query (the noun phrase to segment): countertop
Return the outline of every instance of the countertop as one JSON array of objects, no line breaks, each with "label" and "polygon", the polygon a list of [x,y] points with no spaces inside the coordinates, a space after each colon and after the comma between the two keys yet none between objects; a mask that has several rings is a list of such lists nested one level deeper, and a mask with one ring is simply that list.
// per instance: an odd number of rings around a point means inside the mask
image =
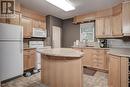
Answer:
[{"label": "countertop", "polygon": [[104,49],[109,50],[111,48],[106,48],[94,47],[82,47],[84,48],[80,47],[73,47],[72,45],[72,48],[76,48],[83,49]]},{"label": "countertop", "polygon": [[106,48],[92,47],[86,47],[82,48],[78,47],[71,47],[73,48],[86,49],[103,49],[108,50],[108,54],[110,54],[123,57],[130,57],[130,48]]},{"label": "countertop", "polygon": [[91,49],[102,49],[109,50],[111,48],[106,48],[94,47],[86,47],[84,48]]},{"label": "countertop", "polygon": [[123,57],[130,57],[130,48],[118,48],[114,49],[116,48],[111,48],[108,53],[109,54],[110,54]]},{"label": "countertop", "polygon": [[81,52],[70,48],[52,48],[48,49],[40,49],[36,51],[38,52],[45,55],[51,56],[64,57],[78,58],[82,57],[84,53]]}]

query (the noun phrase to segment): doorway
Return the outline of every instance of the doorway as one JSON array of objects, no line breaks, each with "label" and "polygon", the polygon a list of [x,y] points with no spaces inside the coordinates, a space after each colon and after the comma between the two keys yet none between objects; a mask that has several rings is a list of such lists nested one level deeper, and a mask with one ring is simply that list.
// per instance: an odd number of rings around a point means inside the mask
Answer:
[{"label": "doorway", "polygon": [[53,31],[52,36],[52,42],[53,48],[61,48],[61,28],[56,26],[53,26],[52,29],[52,33]]}]

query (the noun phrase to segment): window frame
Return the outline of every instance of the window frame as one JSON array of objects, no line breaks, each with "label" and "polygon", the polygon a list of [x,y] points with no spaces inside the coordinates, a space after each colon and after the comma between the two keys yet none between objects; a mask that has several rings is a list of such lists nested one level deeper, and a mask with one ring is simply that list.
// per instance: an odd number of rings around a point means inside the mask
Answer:
[{"label": "window frame", "polygon": [[80,24],[80,39],[81,43],[83,40],[82,35],[82,31],[81,33],[82,29],[81,28],[82,24],[93,23],[93,32],[87,32],[89,33],[93,33],[93,40],[91,41],[86,40],[88,41],[86,42],[95,42],[96,38],[95,37],[95,30],[96,32],[95,27],[95,21],[91,21],[93,22],[88,22]]}]

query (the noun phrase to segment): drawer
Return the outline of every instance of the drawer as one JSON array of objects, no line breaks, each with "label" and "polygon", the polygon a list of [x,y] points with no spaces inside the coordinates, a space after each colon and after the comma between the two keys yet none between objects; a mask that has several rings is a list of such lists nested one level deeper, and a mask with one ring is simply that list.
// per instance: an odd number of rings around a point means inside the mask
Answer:
[{"label": "drawer", "polygon": [[32,51],[34,50],[30,51],[30,55],[35,55],[36,53],[36,51]]},{"label": "drawer", "polygon": [[104,69],[104,64],[96,63],[94,63],[93,66],[93,68],[102,69]]},{"label": "drawer", "polygon": [[93,54],[97,55],[101,55],[104,54],[105,51],[103,50],[93,50]]},{"label": "drawer", "polygon": [[98,68],[98,64],[96,63],[95,63],[91,66],[94,68]]},{"label": "drawer", "polygon": [[36,51],[31,49],[29,50],[24,50],[24,55],[34,55]]},{"label": "drawer", "polygon": [[30,51],[24,51],[24,55],[30,55]]},{"label": "drawer", "polygon": [[102,69],[104,69],[104,64],[97,64],[97,68]]},{"label": "drawer", "polygon": [[92,56],[93,59],[98,59],[98,55],[95,54],[93,55]]},{"label": "drawer", "polygon": [[93,59],[92,61],[92,65],[97,65],[98,63],[98,59]]}]

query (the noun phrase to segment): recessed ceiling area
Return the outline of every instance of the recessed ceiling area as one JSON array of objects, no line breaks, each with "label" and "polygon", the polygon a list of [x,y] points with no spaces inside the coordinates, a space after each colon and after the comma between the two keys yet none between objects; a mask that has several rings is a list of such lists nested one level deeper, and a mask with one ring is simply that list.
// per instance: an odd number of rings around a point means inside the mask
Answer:
[{"label": "recessed ceiling area", "polygon": [[120,3],[123,0],[68,0],[76,9],[72,11],[67,12],[62,10],[59,8],[49,3],[45,0],[15,0],[19,2],[24,6],[28,8],[36,11],[41,13],[45,15],[52,15],[62,19],[66,19],[71,18],[75,16],[87,13],[96,11],[106,9],[116,5]]}]

